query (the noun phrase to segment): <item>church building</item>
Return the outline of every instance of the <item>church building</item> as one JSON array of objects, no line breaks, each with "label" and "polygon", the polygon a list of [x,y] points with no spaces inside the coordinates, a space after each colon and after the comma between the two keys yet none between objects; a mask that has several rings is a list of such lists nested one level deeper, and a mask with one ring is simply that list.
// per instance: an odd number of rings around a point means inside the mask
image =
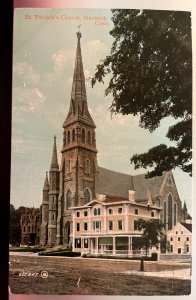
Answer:
[{"label": "church building", "polygon": [[80,249],[95,250],[103,249],[115,251],[122,248],[126,244],[126,249],[132,250],[133,238],[141,236],[136,227],[136,220],[140,218],[147,219],[160,219],[164,222],[166,230],[171,230],[181,219],[181,203],[172,172],[164,172],[162,176],[146,179],[144,174],[132,176],[104,168],[99,166],[97,162],[98,151],[96,145],[96,126],[89,111],[86,91],[81,49],[81,33],[77,31],[77,45],[75,63],[69,110],[63,125],[63,140],[61,152],[61,162],[59,167],[57,152],[55,136],[49,175],[47,172],[44,184],[41,212],[40,245],[50,247],[62,245]]}]

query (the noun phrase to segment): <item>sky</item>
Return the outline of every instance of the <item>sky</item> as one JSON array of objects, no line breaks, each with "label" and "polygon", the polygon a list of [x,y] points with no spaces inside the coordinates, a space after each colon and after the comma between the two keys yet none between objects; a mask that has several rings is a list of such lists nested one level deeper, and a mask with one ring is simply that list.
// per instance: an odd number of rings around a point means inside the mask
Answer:
[{"label": "sky", "polygon": [[[130,164],[130,157],[134,154],[143,153],[152,147],[161,143],[171,144],[165,136],[169,125],[175,124],[170,117],[162,121],[160,127],[153,133],[139,127],[138,117],[117,115],[111,118],[109,108],[112,101],[111,96],[104,97],[104,91],[107,86],[108,79],[105,80],[105,84],[96,84],[92,90],[89,78],[94,75],[95,68],[99,61],[109,54],[113,40],[109,33],[113,26],[111,19],[111,11],[107,9],[28,9],[15,9],[14,20],[13,72],[13,96],[12,119],[12,155],[11,178],[11,202],[15,207],[24,206],[31,206],[40,207],[42,200],[42,192],[45,176],[45,172],[49,170],[52,155],[53,137],[57,136],[58,159],[60,164],[63,135],[62,125],[67,115],[69,106],[77,40],[76,36],[77,26],[82,25],[80,30],[82,34],[81,44],[89,110],[96,125],[96,138],[98,153],[98,164],[103,167],[132,175],[147,172],[143,169],[135,171],[134,166]],[[182,202],[186,201],[189,212],[191,212],[191,201],[192,181],[190,176],[179,169],[173,171],[180,198]],[[100,21],[94,21],[97,16]]]}]

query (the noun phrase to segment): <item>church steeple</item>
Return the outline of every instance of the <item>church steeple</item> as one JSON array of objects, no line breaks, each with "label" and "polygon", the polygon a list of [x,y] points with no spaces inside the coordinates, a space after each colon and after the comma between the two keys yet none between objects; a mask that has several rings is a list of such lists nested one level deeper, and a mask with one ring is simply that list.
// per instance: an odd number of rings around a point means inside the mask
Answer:
[{"label": "church steeple", "polygon": [[71,98],[69,111],[66,119],[62,127],[66,127],[67,125],[77,121],[81,121],[86,124],[91,126],[96,127],[94,122],[89,112],[88,108],[86,91],[85,80],[82,58],[81,47],[80,40],[82,36],[80,32],[78,30],[77,35],[77,45],[75,63],[73,79],[71,95]]},{"label": "church steeple", "polygon": [[49,191],[49,183],[48,176],[48,172],[46,172],[46,176],[43,188],[44,192],[45,190],[48,191]]},{"label": "church steeple", "polygon": [[53,148],[52,159],[50,167],[50,170],[55,169],[59,169],[57,154],[56,141],[56,136],[54,136],[54,143]]}]

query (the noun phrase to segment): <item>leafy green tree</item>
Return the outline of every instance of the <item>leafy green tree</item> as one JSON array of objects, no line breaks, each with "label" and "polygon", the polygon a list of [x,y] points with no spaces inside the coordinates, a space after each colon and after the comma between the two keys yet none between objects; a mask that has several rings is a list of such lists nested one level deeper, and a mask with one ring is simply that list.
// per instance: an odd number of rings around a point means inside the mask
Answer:
[{"label": "leafy green tree", "polygon": [[138,230],[141,231],[141,230],[143,231],[141,240],[143,244],[144,247],[145,245],[146,253],[147,254],[148,249],[152,246],[160,247],[159,246],[159,245],[163,236],[163,232],[162,231],[164,227],[164,225],[160,220],[156,220],[156,219],[145,221],[147,220],[139,219],[137,222]]},{"label": "leafy green tree", "polygon": [[168,117],[173,117],[175,120],[174,125],[168,128],[167,137],[176,146],[168,146],[163,143],[152,148],[148,152],[141,154],[135,154],[131,159],[131,163],[134,163],[135,169],[153,167],[152,171],[148,172],[148,177],[161,175],[163,171],[168,171],[176,167],[180,167],[185,172],[192,174],[192,167],[191,163],[192,155],[192,64],[191,37],[191,12],[179,11],[135,10],[119,9],[112,9],[112,19],[114,26],[110,33],[114,39],[110,54],[97,65],[95,74],[92,80],[92,87],[97,82],[103,82],[104,77],[109,74],[110,78],[109,84],[105,91],[105,95],[112,94],[113,100],[110,108],[112,113],[120,113],[124,115],[130,114],[139,116],[139,126],[152,132],[159,126],[162,119]]}]

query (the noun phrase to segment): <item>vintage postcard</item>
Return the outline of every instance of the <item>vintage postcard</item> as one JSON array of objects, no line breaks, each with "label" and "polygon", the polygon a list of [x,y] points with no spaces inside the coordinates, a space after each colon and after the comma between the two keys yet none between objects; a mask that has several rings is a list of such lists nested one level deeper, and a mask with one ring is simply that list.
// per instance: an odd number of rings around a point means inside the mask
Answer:
[{"label": "vintage postcard", "polygon": [[66,296],[72,295],[131,296],[191,296],[193,271],[192,263],[193,248],[192,225],[193,214],[192,201],[192,118],[193,110],[192,99],[193,13],[191,4],[186,6],[158,5],[153,1],[147,8],[144,0],[131,4],[127,1],[110,1],[106,4],[73,1],[70,5],[65,1],[49,1],[45,6],[37,1],[30,4],[26,1],[15,1],[14,16],[13,55],[12,151],[11,168],[9,290],[10,299],[26,299],[33,294],[37,300],[41,295]]}]

